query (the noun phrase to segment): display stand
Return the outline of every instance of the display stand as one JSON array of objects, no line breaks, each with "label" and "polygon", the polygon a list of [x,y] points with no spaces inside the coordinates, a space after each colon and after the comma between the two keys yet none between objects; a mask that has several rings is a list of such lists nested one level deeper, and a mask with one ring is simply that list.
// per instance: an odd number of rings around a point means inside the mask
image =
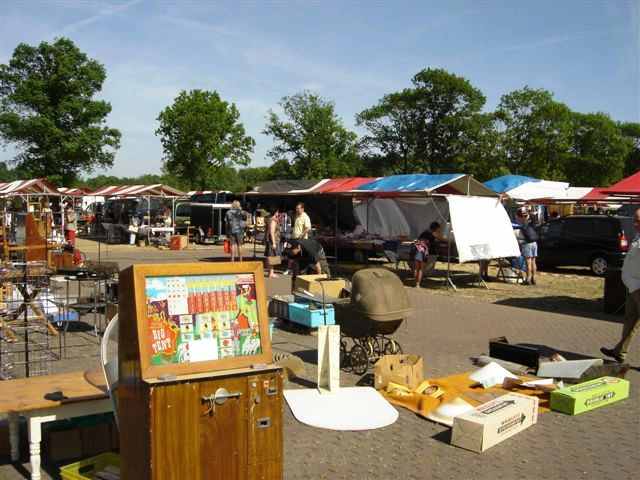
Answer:
[{"label": "display stand", "polygon": [[119,372],[118,405],[122,478],[163,480],[176,479],[282,479],[282,370],[270,363],[272,359],[262,264],[257,262],[239,263],[151,265],[134,265],[120,274],[119,335]]}]

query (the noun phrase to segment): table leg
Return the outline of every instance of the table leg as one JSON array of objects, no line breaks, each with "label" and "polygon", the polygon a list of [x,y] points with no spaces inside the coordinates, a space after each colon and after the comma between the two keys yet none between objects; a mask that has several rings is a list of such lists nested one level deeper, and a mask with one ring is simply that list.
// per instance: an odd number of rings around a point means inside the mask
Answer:
[{"label": "table leg", "polygon": [[40,455],[41,451],[41,422],[39,417],[35,417],[33,418],[29,418],[29,437],[30,453],[31,475],[31,480],[41,480],[41,475],[40,467],[41,465],[41,459]]},{"label": "table leg", "polygon": [[11,456],[11,461],[16,463],[19,459],[19,416],[14,413],[9,413],[8,417],[9,427],[10,452]]}]

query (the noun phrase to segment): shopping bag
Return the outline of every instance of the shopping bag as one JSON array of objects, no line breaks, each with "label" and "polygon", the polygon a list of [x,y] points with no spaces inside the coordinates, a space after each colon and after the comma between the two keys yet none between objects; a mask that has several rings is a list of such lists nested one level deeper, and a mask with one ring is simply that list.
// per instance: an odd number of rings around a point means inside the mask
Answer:
[{"label": "shopping bag", "polygon": [[225,253],[230,254],[231,252],[231,243],[229,239],[225,239],[223,243],[223,248]]},{"label": "shopping bag", "polygon": [[281,265],[282,261],[280,256],[268,256],[267,259],[267,265],[270,266],[276,266]]}]

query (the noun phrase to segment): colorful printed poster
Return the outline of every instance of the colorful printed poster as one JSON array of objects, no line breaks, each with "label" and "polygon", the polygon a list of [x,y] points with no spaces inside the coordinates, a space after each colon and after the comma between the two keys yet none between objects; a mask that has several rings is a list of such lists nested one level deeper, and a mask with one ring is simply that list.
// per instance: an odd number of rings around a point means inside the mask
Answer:
[{"label": "colorful printed poster", "polygon": [[149,340],[151,348],[151,363],[157,365],[207,361],[236,356],[249,356],[261,353],[261,344],[254,274],[235,275],[203,275],[152,277],[147,278],[146,286]]}]

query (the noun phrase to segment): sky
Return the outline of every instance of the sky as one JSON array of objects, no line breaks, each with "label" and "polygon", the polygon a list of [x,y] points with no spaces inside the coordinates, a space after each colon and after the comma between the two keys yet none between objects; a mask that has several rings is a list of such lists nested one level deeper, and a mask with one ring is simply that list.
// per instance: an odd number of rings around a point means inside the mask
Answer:
[{"label": "sky", "polygon": [[[95,172],[127,176],[160,172],[163,150],[155,133],[158,115],[183,89],[217,90],[223,99],[236,103],[246,129],[256,142],[252,166],[269,165],[267,154],[273,139],[262,134],[268,109],[277,111],[281,97],[309,89],[335,102],[336,110],[347,127],[356,130],[354,115],[377,102],[385,94],[408,87],[412,76],[424,68],[442,68],[468,79],[487,96],[486,111],[495,108],[503,94],[526,86],[551,90],[557,100],[580,112],[604,111],[619,121],[640,121],[640,0],[488,1],[297,1],[163,1],[141,0],[124,1],[64,0],[54,1],[0,0],[0,63],[7,63],[15,47],[22,42],[33,45],[63,36],[72,39],[82,51],[106,66],[107,76],[100,97],[109,101],[113,109],[106,122],[122,132],[122,142],[111,170]],[[9,160],[14,152],[10,147],[0,151],[0,160]]]}]

